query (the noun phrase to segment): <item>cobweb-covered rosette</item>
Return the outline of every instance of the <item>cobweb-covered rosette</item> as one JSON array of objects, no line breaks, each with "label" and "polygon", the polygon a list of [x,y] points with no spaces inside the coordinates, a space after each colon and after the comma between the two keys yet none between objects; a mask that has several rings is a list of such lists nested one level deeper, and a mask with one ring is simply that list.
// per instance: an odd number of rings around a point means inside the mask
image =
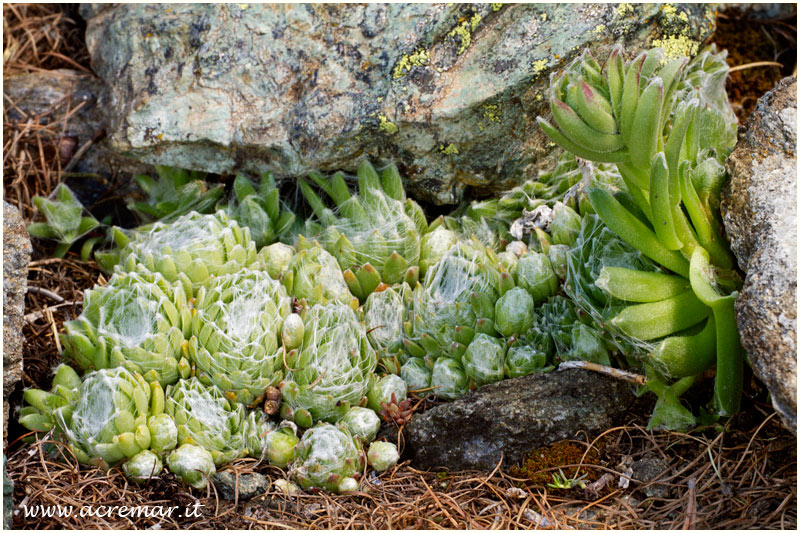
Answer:
[{"label": "cobweb-covered rosette", "polygon": [[192,324],[193,336],[189,344],[189,353],[196,366],[197,377],[206,384],[215,384],[230,398],[250,406],[262,397],[266,388],[279,382],[282,377],[283,350],[280,335],[283,321],[291,312],[291,300],[283,286],[265,272],[244,270],[238,273],[221,276],[211,281],[208,287],[201,287],[198,292]]},{"label": "cobweb-covered rosette", "polygon": [[291,259],[281,277],[281,281],[290,295],[311,305],[323,304],[330,302],[336,302],[350,306],[355,309],[358,305],[358,301],[350,292],[335,258],[317,243],[311,245],[306,242],[306,246],[301,249],[298,243],[298,251]]},{"label": "cobweb-covered rosette", "polygon": [[180,284],[171,284],[160,274],[130,272],[114,274],[105,286],[98,286],[85,292],[83,313],[76,319],[65,324],[65,333],[60,336],[66,354],[75,360],[80,367],[86,370],[109,368],[123,366],[133,372],[140,372],[147,381],[157,380],[163,385],[173,383],[181,377],[189,377],[190,366],[182,351],[185,339],[189,334],[191,323],[185,292]]},{"label": "cobweb-covered rosette", "polygon": [[298,181],[303,194],[313,209],[318,220],[307,223],[307,229],[338,261],[351,292],[363,302],[381,282],[391,285],[405,281],[414,284],[419,277],[420,239],[427,230],[427,223],[418,205],[406,197],[401,178],[395,166],[391,164],[379,175],[369,163],[365,161],[358,170],[358,194],[351,193],[342,174],[338,173],[328,179],[314,173],[309,177],[336,202],[337,212],[328,209],[310,186],[303,180]]},{"label": "cobweb-covered rosette", "polygon": [[406,335],[404,341],[409,355],[427,358],[430,365],[441,355],[459,359],[477,332],[494,334],[494,305],[501,292],[501,284],[509,284],[507,288],[513,287],[513,278],[505,272],[501,273],[497,257],[492,250],[474,239],[466,242],[462,241],[450,249],[440,261],[428,268],[423,284],[418,284],[414,292],[409,322],[405,325]]},{"label": "cobweb-covered rosette", "polygon": [[304,317],[305,331],[302,348],[287,355],[287,363],[290,369],[282,386],[283,403],[280,414],[285,418],[293,420],[301,426],[310,427],[314,420],[337,421],[345,415],[350,406],[359,404],[366,395],[377,363],[377,357],[367,338],[366,331],[351,308],[339,304],[317,305],[307,311]]},{"label": "cobweb-covered rosette", "polygon": [[204,215],[194,212],[180,217],[168,224],[157,222],[126,235],[115,229],[115,242],[124,248],[118,252],[118,257],[103,256],[99,259],[106,267],[117,261],[117,268],[127,271],[133,271],[142,268],[152,272],[160,272],[169,282],[180,280],[186,285],[197,288],[211,277],[236,272],[254,263],[257,256],[256,246],[247,228],[242,228],[222,211],[212,215]]},{"label": "cobweb-covered rosette", "polygon": [[196,378],[182,380],[167,389],[165,410],[175,421],[178,431],[178,445],[191,444],[199,446],[210,452],[216,465],[220,465],[241,457],[248,453],[242,431],[246,415],[244,406],[225,397],[224,393],[214,386],[206,386]]}]

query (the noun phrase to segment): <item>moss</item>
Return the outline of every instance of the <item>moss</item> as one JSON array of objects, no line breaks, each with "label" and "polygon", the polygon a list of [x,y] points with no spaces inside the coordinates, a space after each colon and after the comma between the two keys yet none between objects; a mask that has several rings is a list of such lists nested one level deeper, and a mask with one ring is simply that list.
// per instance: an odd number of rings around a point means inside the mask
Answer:
[{"label": "moss", "polygon": [[393,135],[397,133],[400,129],[396,125],[387,119],[388,118],[381,113],[378,117],[379,121],[380,119],[379,129],[389,135]]},{"label": "moss", "polygon": [[[558,473],[558,467],[573,464],[599,464],[597,449],[592,448],[584,459],[584,448],[565,440],[557,442],[534,451],[527,456],[519,466],[512,466],[510,471],[513,476],[526,478],[535,483],[544,484],[552,482],[554,473]],[[593,468],[587,469],[580,468],[576,475],[588,474],[588,481],[595,481],[598,477],[598,470]],[[563,472],[569,476],[576,473],[573,466]]]},{"label": "moss", "polygon": [[429,53],[422,48],[421,48],[410,55],[406,54],[403,55],[393,71],[393,77],[396,79],[400,78],[407,74],[412,68],[426,65],[430,59]]},{"label": "moss", "polygon": [[444,146],[440,144],[439,148],[441,153],[447,155],[455,155],[459,154],[459,151],[457,147],[452,143],[451,143],[446,147],[444,147]]}]

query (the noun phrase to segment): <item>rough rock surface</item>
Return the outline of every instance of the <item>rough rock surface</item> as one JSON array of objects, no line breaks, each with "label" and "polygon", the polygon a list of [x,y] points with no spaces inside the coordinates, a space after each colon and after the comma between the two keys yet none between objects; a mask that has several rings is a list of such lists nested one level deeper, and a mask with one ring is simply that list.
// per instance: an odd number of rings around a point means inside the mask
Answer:
[{"label": "rough rock surface", "polygon": [[[7,106],[7,118],[13,122],[26,123],[33,117],[38,116],[39,124],[63,123],[65,115],[69,114],[64,132],[55,142],[69,143],[73,150],[63,150],[62,166],[69,164],[72,157],[77,158],[70,170],[75,173],[96,174],[108,181],[120,176],[120,183],[127,183],[134,173],[152,173],[152,168],[131,158],[120,155],[111,149],[109,141],[103,135],[108,123],[108,92],[101,80],[92,75],[72,70],[60,69],[19,74],[3,80],[3,94],[13,105]],[[92,180],[80,179],[69,183],[79,194],[90,185]],[[79,148],[92,139],[96,139],[82,155],[77,155]],[[103,187],[95,187],[100,191]]]},{"label": "rough rock surface", "polygon": [[[266,476],[259,473],[238,474],[238,500],[246,500],[264,493],[269,489],[270,483]],[[237,485],[237,477],[236,473],[228,471],[214,473],[212,480],[216,489],[223,498],[232,501],[236,499]]]},{"label": "rough rock surface", "polygon": [[797,403],[797,298],[797,169],[796,154],[797,108],[797,83],[795,77],[783,79],[773,91],[763,96],[742,129],[737,146],[726,163],[731,180],[723,191],[721,208],[725,227],[740,268],[746,272],[744,286],[736,303],[737,318],[742,341],[755,374],[769,389],[773,404],[787,426],[796,433]]},{"label": "rough rock surface", "polygon": [[9,407],[8,397],[22,377],[23,368],[22,351],[23,341],[24,299],[27,289],[28,266],[32,249],[29,235],[17,208],[4,201],[3,226],[3,389],[4,396],[3,409],[3,435],[4,449],[6,444]]},{"label": "rough rock surface", "polygon": [[636,399],[632,384],[579,368],[534,375],[506,380],[477,389],[461,399],[437,406],[413,417],[404,431],[405,445],[415,465],[425,468],[441,466],[453,469],[494,469],[502,455],[504,467],[520,462],[527,453],[535,449],[563,439],[574,438],[580,433],[596,433],[623,421],[637,402],[650,402],[648,398]]},{"label": "rough rock surface", "polygon": [[143,161],[214,172],[274,173],[280,177],[297,177],[313,169],[354,171],[366,157],[379,164],[395,160],[415,196],[440,204],[458,203],[467,187],[481,193],[504,190],[530,177],[555,149],[536,124],[535,117],[548,112],[545,99],[550,73],[560,69],[587,47],[602,61],[615,43],[625,43],[628,56],[647,46],[663,46],[672,53],[693,53],[715,25],[711,7],[698,4],[437,4],[294,4],[110,4],[103,9],[83,7],[87,23],[87,43],[95,71],[110,87],[111,140],[114,147]]}]

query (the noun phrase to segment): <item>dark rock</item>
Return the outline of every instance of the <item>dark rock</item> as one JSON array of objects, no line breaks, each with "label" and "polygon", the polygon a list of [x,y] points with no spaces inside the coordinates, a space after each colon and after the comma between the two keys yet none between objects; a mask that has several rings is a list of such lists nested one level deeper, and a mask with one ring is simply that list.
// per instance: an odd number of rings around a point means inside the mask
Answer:
[{"label": "dark rock", "polygon": [[642,490],[648,498],[668,498],[670,495],[670,487],[658,481],[652,481],[657,478],[664,479],[668,477],[665,473],[669,467],[669,463],[661,457],[646,457],[634,462],[631,466],[632,473],[632,478],[643,485]]},{"label": "dark rock", "polygon": [[736,302],[737,318],[742,341],[755,375],[768,386],[773,404],[787,427],[796,433],[797,403],[797,351],[796,334],[797,312],[797,190],[796,135],[797,88],[796,77],[783,79],[774,90],[763,96],[742,129],[737,146],[726,163],[730,179],[722,194],[721,210],[725,227],[740,268],[746,272],[744,286]]},{"label": "dark rock", "polygon": [[22,347],[23,343],[24,300],[27,289],[28,266],[32,249],[29,235],[17,208],[4,201],[3,228],[3,389],[4,396],[3,409],[3,441],[6,446],[9,406],[9,396],[22,377],[23,365]]},{"label": "dark rock", "polygon": [[[270,486],[270,482],[267,477],[259,473],[238,474],[238,500],[246,500],[267,492]],[[216,472],[212,478],[214,486],[222,498],[232,501],[236,499],[237,487],[237,476],[235,472],[228,471]]]},{"label": "dark rock", "polygon": [[634,410],[650,401],[647,397],[637,401],[633,385],[604,375],[580,369],[571,369],[507,380],[480,388],[455,401],[437,406],[412,418],[403,433],[406,449],[416,465],[424,468],[439,467],[490,470],[496,466],[502,455],[504,467],[520,462],[528,452],[557,441],[599,432],[625,420]]},{"label": "dark rock", "polygon": [[485,193],[511,188],[544,167],[555,147],[540,130],[534,118],[548,112],[546,95],[549,74],[560,69],[587,47],[602,61],[615,43],[625,43],[630,58],[644,47],[663,45],[674,53],[692,54],[714,27],[713,8],[699,4],[675,4],[664,10],[657,4],[426,4],[403,3],[358,5],[198,4],[128,4],[83,10],[87,18],[87,44],[95,71],[109,86],[110,137],[114,148],[147,162],[220,173],[273,171],[279,177],[296,177],[312,171],[355,170],[365,158],[380,164],[395,160],[416,196],[437,204],[456,204],[470,186]]}]

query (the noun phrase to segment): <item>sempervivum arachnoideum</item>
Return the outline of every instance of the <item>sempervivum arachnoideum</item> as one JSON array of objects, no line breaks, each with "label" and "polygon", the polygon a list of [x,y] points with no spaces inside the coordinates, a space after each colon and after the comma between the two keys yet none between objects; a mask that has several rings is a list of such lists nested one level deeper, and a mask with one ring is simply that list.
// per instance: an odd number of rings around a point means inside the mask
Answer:
[{"label": "sempervivum arachnoideum", "polygon": [[362,315],[368,338],[383,365],[390,371],[395,372],[399,371],[399,367],[407,358],[404,348],[403,340],[404,332],[404,322],[407,317],[407,308],[412,296],[412,289],[405,283],[396,287],[383,287],[370,294],[362,308]]},{"label": "sempervivum arachnoideum", "polygon": [[337,212],[328,209],[307,182],[299,180],[301,191],[319,219],[306,225],[310,235],[319,240],[323,247],[336,257],[350,290],[362,303],[382,282],[391,285],[405,281],[413,285],[419,277],[420,241],[427,228],[427,223],[418,205],[406,197],[401,178],[395,166],[391,165],[378,174],[369,162],[364,162],[358,170],[358,194],[352,194],[342,174],[338,173],[328,179],[314,173],[309,176],[336,204]]},{"label": "sempervivum arachnoideum", "polygon": [[306,431],[296,448],[296,456],[290,474],[304,489],[319,488],[334,492],[345,492],[358,490],[358,483],[355,479],[364,468],[365,458],[358,439],[353,437],[345,427],[322,423]]},{"label": "sempervivum arachnoideum", "polygon": [[281,281],[290,295],[312,306],[332,302],[348,305],[354,309],[358,308],[358,300],[351,293],[335,258],[317,243],[311,243],[301,238],[297,245],[298,249],[296,254],[292,256],[281,276]]},{"label": "sempervivum arachnoideum", "polygon": [[190,444],[202,447],[210,453],[216,465],[224,464],[247,454],[246,444],[243,433],[246,415],[244,405],[230,400],[215,386],[206,386],[196,378],[182,380],[167,388],[165,412],[172,416],[177,426],[179,445]]},{"label": "sempervivum arachnoideum", "polygon": [[83,312],[78,318],[65,324],[65,333],[59,336],[66,353],[83,369],[98,369],[122,366],[133,372],[140,372],[147,381],[157,380],[163,385],[173,383],[180,378],[189,376],[190,366],[183,352],[185,340],[190,331],[191,321],[185,292],[181,284],[171,284],[159,273],[152,274],[143,272],[115,273],[106,285],[96,287],[84,293]]},{"label": "sempervivum arachnoideum", "polygon": [[101,255],[97,258],[105,268],[112,267],[130,272],[142,268],[152,272],[159,272],[169,281],[181,281],[188,291],[205,283],[210,277],[239,271],[255,262],[257,258],[256,244],[251,238],[248,228],[242,228],[222,211],[212,215],[203,215],[193,211],[167,224],[159,222],[140,228],[127,235],[115,228],[114,240],[122,249],[110,254]]},{"label": "sempervivum arachnoideum", "polygon": [[440,261],[428,268],[423,283],[418,284],[414,292],[410,317],[404,327],[406,334],[404,342],[410,356],[426,358],[431,366],[438,357],[447,356],[460,359],[476,332],[494,333],[494,306],[500,294],[514,286],[513,278],[500,265],[496,253],[473,238],[471,241],[460,241],[448,251]]},{"label": "sempervivum arachnoideum", "polygon": [[281,408],[281,417],[292,420],[303,427],[310,427],[315,419],[334,422],[342,418],[351,406],[361,403],[368,391],[377,362],[377,357],[367,338],[366,331],[351,308],[340,304],[316,305],[306,311],[303,317],[305,324],[304,338],[301,349],[287,353],[288,374],[281,386],[283,401]]},{"label": "sempervivum arachnoideum", "polygon": [[281,331],[284,320],[291,312],[291,300],[283,286],[269,276],[267,272],[244,270],[237,273],[221,276],[212,280],[207,287],[202,287],[198,290],[192,323],[193,336],[189,343],[189,352],[196,367],[196,376],[206,384],[214,384],[227,394],[229,398],[247,405],[252,405],[260,400],[269,386],[278,384],[282,377],[283,351],[281,344]]}]

